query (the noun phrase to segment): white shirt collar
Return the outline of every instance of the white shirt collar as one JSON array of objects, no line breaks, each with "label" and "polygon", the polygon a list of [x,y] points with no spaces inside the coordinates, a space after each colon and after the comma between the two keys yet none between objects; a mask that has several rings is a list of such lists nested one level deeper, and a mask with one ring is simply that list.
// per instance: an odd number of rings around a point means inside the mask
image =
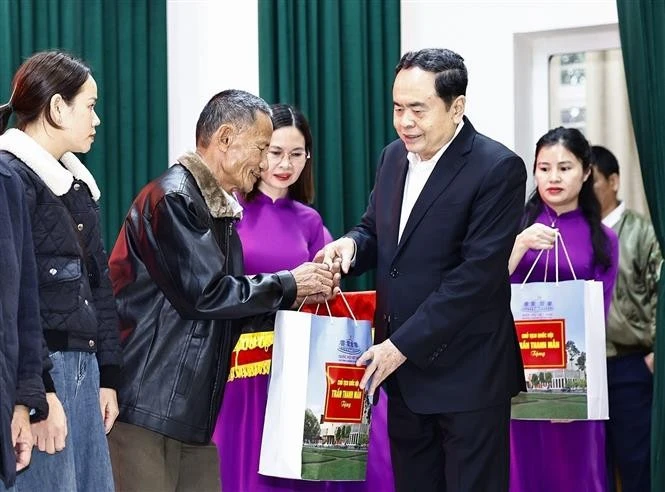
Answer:
[{"label": "white shirt collar", "polygon": [[618,223],[622,216],[625,211],[626,207],[624,202],[620,202],[618,206],[613,210],[603,219],[602,218],[602,223],[606,226],[611,228]]},{"label": "white shirt collar", "polygon": [[221,190],[231,208],[233,213],[233,217],[240,219],[242,218],[243,208],[237,199],[234,194],[231,194],[227,192],[220,187]]},{"label": "white shirt collar", "polygon": [[412,152],[408,152],[407,158],[411,166],[418,164],[436,164],[443,154],[451,144],[455,137],[459,134],[461,130],[464,125],[464,121],[462,120],[459,125],[458,125],[452,138],[431,158],[427,160],[423,161],[418,154]]}]

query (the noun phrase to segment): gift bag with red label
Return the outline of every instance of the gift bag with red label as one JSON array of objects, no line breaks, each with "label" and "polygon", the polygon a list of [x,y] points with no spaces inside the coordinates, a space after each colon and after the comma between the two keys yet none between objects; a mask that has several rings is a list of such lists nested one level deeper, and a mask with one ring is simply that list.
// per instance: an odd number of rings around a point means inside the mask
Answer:
[{"label": "gift bag with red label", "polygon": [[[608,419],[608,405],[603,284],[597,281],[574,280],[558,281],[558,271],[555,281],[512,284],[511,306],[524,365],[527,390],[512,399],[511,418],[516,419],[559,420],[585,420]],[[570,265],[570,261],[564,246],[564,252]]]},{"label": "gift bag with red label", "polygon": [[371,406],[364,392],[358,387],[365,368],[355,366],[358,357],[372,345],[371,325],[369,321],[292,311],[279,311],[276,316],[271,373],[260,456],[259,473],[264,475],[309,480],[365,480]]}]

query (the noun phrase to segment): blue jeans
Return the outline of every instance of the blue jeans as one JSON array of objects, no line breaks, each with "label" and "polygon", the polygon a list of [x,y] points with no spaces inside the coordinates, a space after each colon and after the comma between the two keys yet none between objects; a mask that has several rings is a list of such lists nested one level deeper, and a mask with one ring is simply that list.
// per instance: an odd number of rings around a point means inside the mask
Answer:
[{"label": "blue jeans", "polygon": [[63,406],[67,418],[68,432],[66,439],[65,449],[52,455],[45,453],[33,448],[31,463],[26,471],[18,475],[15,485],[15,492],[55,491],[78,492],[114,492],[110,457],[99,403],[99,370],[95,354],[69,351],[50,353],[53,367],[50,373],[54,381],[57,395]]}]

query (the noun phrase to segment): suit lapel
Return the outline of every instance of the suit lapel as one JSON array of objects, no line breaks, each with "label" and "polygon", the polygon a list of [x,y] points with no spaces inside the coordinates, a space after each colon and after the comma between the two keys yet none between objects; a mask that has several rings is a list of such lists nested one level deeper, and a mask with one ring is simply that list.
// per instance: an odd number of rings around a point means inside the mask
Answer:
[{"label": "suit lapel", "polygon": [[[435,166],[416,202],[410,214],[395,253],[396,257],[406,242],[435,200],[443,193],[466,163],[466,155],[470,151],[476,131],[466,117],[464,117],[464,126],[448,148],[441,157]],[[404,189],[403,181],[399,199],[401,200]],[[396,219],[399,228],[399,211]]]}]

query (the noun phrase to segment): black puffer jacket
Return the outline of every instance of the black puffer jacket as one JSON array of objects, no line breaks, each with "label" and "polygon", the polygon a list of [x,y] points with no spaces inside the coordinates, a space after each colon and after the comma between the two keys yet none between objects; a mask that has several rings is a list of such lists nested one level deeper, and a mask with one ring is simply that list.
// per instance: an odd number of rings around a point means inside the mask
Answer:
[{"label": "black puffer jacket", "polygon": [[[96,352],[100,370],[100,386],[116,389],[119,377],[120,355],[118,324],[108,272],[107,257],[102,244],[98,205],[99,191],[92,176],[73,154],[65,153],[60,164],[33,140],[22,132],[14,129],[8,131],[0,138],[0,149],[6,149],[1,158],[22,178],[31,219],[39,281],[41,321],[49,351],[75,351]],[[45,372],[44,381],[47,391],[54,391],[52,379]]]},{"label": "black puffer jacket", "polygon": [[224,386],[228,376],[230,356],[244,324],[265,322],[266,315],[291,306],[296,298],[296,284],[290,272],[243,277],[243,260],[241,244],[234,227],[234,211],[204,162],[196,154],[187,154],[175,165],[141,191],[131,207],[110,258],[110,270],[120,318],[124,365],[122,383],[119,391],[120,421],[140,426],[184,442],[209,443],[220,406]]}]

